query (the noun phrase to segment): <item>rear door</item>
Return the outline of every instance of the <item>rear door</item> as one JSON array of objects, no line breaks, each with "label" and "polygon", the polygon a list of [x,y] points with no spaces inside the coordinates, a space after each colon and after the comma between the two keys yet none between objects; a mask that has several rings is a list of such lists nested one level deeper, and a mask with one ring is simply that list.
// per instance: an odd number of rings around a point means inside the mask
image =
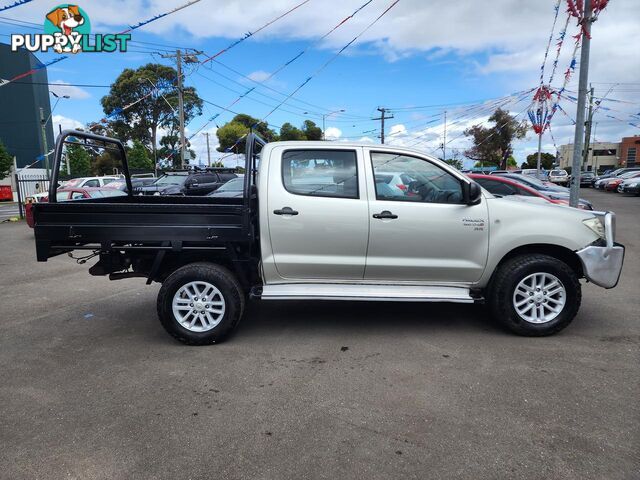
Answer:
[{"label": "rear door", "polygon": [[267,212],[271,252],[263,251],[263,260],[266,266],[274,264],[278,276],[283,279],[330,279],[363,280],[369,225],[368,204],[364,180],[362,148],[309,148],[278,146],[273,149],[269,160]]}]

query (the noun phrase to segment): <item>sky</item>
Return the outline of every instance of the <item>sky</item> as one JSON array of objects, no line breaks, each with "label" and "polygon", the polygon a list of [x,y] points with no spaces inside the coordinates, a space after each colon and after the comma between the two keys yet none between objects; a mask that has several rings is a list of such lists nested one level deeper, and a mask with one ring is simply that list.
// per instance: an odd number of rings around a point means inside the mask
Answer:
[{"label": "sky", "polygon": [[[495,0],[487,3],[474,0],[401,0],[374,25],[366,29],[393,1],[373,0],[328,36],[322,37],[367,0],[311,0],[205,65],[187,67],[184,84],[195,87],[202,99],[226,107],[250,87],[256,87],[230,109],[262,118],[311,76],[310,80],[266,120],[276,128],[286,121],[299,126],[308,118],[321,126],[324,114],[327,140],[379,142],[378,106],[387,108],[393,117],[385,122],[386,143],[397,144],[442,156],[445,109],[447,117],[446,157],[460,156],[471,143],[462,132],[472,125],[486,122],[492,108],[501,105],[523,120],[533,94],[525,93],[539,85],[540,69],[553,21],[555,0]],[[58,101],[53,115],[55,129],[79,127],[104,117],[99,101],[124,68],[134,68],[153,62],[170,65],[172,60],[161,57],[176,48],[191,48],[211,55],[296,6],[302,0],[274,0],[255,2],[232,0],[204,0],[133,31],[128,53],[80,53],[47,69],[52,92],[71,97]],[[640,22],[639,0],[613,0],[593,25],[589,78],[598,97],[605,97],[594,117],[596,141],[619,141],[620,137],[640,134],[640,118],[629,117],[640,112],[640,50],[636,36]],[[112,33],[185,4],[185,0],[96,0],[79,3],[91,19],[92,33]],[[45,14],[58,5],[57,1],[38,0],[0,13],[0,42],[8,42],[11,33],[40,33]],[[205,131],[211,134],[212,149],[217,145],[216,128],[230,120],[234,114],[207,103],[202,114],[187,125],[187,136],[203,128],[190,142],[200,159],[206,159]],[[552,123],[552,134],[543,135],[543,150],[555,154],[555,146],[573,142],[576,104],[565,98]],[[578,29],[572,19],[552,86],[560,87],[573,50],[571,37]],[[532,132],[513,146],[518,164],[537,149],[537,137]],[[570,95],[576,96],[578,76],[577,70],[566,87]],[[556,31],[564,24],[566,1],[562,0]],[[556,51],[554,39],[545,71],[545,83],[551,72],[550,60]],[[304,54],[266,81],[270,74],[304,50]],[[36,54],[43,63],[59,57],[53,52]],[[337,52],[365,29],[364,33],[337,57]],[[220,114],[214,122],[206,123],[213,115]],[[1,7],[14,1],[0,0]]]}]

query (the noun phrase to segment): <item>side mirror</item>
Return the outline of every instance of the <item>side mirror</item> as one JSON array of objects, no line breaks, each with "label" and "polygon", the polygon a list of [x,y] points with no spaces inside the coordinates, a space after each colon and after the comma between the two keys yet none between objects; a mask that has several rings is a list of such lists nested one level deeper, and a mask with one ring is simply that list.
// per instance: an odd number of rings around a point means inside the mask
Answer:
[{"label": "side mirror", "polygon": [[468,184],[464,184],[465,201],[467,205],[471,206],[472,205],[476,205],[480,203],[482,198],[481,189],[480,185],[477,183],[472,181]]}]

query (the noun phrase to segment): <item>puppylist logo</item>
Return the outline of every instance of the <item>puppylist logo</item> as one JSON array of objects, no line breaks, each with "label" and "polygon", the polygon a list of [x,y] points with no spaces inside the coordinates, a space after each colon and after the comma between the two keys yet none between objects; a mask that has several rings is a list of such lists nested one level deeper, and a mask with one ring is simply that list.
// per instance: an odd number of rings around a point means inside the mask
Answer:
[{"label": "puppylist logo", "polygon": [[11,39],[11,51],[17,51],[20,47],[32,52],[46,52],[52,49],[57,53],[104,52],[127,52],[127,43],[131,38],[131,34],[90,34],[91,27],[89,18],[85,11],[77,5],[63,4],[58,6],[46,14],[44,24],[44,34],[12,34]]}]

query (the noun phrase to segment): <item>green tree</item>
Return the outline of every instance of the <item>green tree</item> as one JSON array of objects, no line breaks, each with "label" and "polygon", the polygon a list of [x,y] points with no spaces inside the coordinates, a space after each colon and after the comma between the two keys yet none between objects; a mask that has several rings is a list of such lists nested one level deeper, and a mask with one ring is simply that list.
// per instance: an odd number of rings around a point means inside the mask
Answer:
[{"label": "green tree", "polygon": [[[101,99],[104,112],[113,118],[108,125],[122,141],[139,140],[157,156],[157,131],[160,126],[176,132],[178,123],[178,95],[176,85],[177,72],[173,68],[159,64],[148,64],[135,70],[126,68],[111,86],[109,94]],[[193,87],[183,87],[184,109],[186,123],[196,116],[201,115],[203,102]],[[135,103],[129,108],[122,110],[126,106]]]},{"label": "green tree", "polygon": [[0,180],[6,177],[10,174],[10,170],[13,164],[13,157],[9,153],[1,140],[0,143]]},{"label": "green tree", "polygon": [[69,163],[71,177],[82,177],[91,175],[91,156],[83,146],[78,144],[67,145],[66,157]]},{"label": "green tree", "polygon": [[452,166],[458,170],[462,170],[463,168],[463,163],[461,159],[457,158],[450,158],[443,161],[446,161],[444,162]]},{"label": "green tree", "polygon": [[517,168],[517,162],[513,156],[509,156],[507,160],[507,167]]},{"label": "green tree", "polygon": [[149,153],[146,147],[138,140],[134,140],[132,146],[129,150],[127,154],[127,158],[129,167],[133,169],[152,171],[154,168],[154,164],[153,160],[149,157]]},{"label": "green tree", "polygon": [[280,133],[280,140],[284,141],[291,140],[307,140],[305,133],[301,130],[294,126],[290,123],[286,122],[281,126]]},{"label": "green tree", "polygon": [[525,137],[528,128],[526,122],[518,122],[515,117],[510,115],[509,112],[499,108],[489,117],[489,121],[495,124],[490,127],[485,127],[481,125],[476,125],[468,129],[463,133],[467,136],[472,137],[473,142],[473,146],[464,152],[465,156],[473,160],[480,162],[486,166],[494,165],[501,169],[506,169],[509,157],[513,154],[512,142],[517,139],[521,139]]},{"label": "green tree", "polygon": [[240,140],[244,136],[252,129],[268,142],[278,140],[278,135],[273,130],[269,128],[268,124],[246,114],[238,114],[229,122],[217,129],[217,135],[219,144],[218,151],[223,152],[232,147],[234,153],[244,153],[245,143]]},{"label": "green tree", "polygon": [[122,162],[119,155],[112,153],[109,151],[104,151],[99,155],[97,156],[91,166],[91,174],[96,176],[107,175],[111,175],[122,171]]},{"label": "green tree", "polygon": [[309,120],[305,120],[303,124],[302,130],[307,140],[311,141],[318,140],[322,140],[322,129],[316,125],[313,121]]},{"label": "green tree", "polygon": [[[553,165],[556,160],[555,156],[549,153],[545,152],[541,154],[541,168],[548,170],[552,169]],[[533,153],[526,157],[526,162],[523,166],[523,168],[537,168],[537,153]]]},{"label": "green tree", "polygon": [[211,163],[211,167],[225,167],[224,163],[221,161],[216,161]]}]

